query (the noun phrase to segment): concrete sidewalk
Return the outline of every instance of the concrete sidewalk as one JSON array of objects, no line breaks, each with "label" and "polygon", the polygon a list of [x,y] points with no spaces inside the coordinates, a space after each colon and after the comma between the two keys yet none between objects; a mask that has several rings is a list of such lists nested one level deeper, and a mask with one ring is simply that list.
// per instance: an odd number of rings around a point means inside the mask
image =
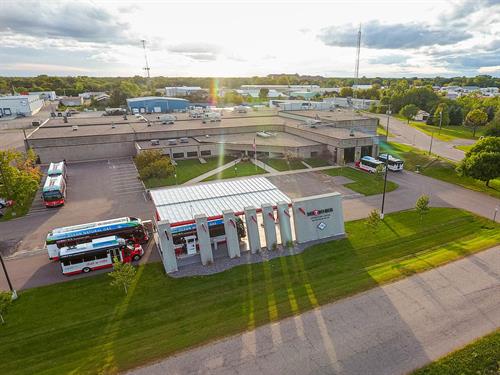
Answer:
[{"label": "concrete sidewalk", "polygon": [[[500,246],[438,268],[369,291],[272,324],[182,353],[146,367],[133,370],[129,374],[287,374],[369,374],[374,375],[405,374],[432,361],[500,327]],[[305,279],[305,286],[312,304],[315,299],[314,292]]]},{"label": "concrete sidewalk", "polygon": [[226,164],[209,171],[190,180],[182,184],[183,185],[189,185],[197,183],[203,181],[203,180],[212,176],[228,168],[233,166],[241,161],[241,157],[237,159],[232,161]]}]

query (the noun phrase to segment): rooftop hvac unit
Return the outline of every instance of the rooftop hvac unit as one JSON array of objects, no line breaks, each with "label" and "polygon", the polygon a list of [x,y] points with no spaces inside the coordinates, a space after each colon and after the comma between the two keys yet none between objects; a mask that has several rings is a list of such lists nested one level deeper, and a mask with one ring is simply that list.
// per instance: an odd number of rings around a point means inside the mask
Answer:
[{"label": "rooftop hvac unit", "polygon": [[352,137],[356,136],[355,135],[354,129],[351,129],[350,132],[349,136],[350,135]]},{"label": "rooftop hvac unit", "polygon": [[158,139],[155,139],[151,140],[151,145],[160,145],[160,141]]},{"label": "rooftop hvac unit", "polygon": [[168,144],[171,145],[175,145],[177,144],[177,140],[175,139],[171,139],[167,140]]},{"label": "rooftop hvac unit", "polygon": [[34,121],[32,121],[32,126],[40,126],[41,122],[40,124],[40,121],[36,120]]},{"label": "rooftop hvac unit", "polygon": [[116,128],[116,127],[115,123],[112,123],[111,126],[112,129]]},{"label": "rooftop hvac unit", "polygon": [[256,134],[258,137],[267,138],[271,137],[271,135],[265,132],[257,132]]},{"label": "rooftop hvac unit", "polygon": [[187,137],[184,137],[180,138],[180,143],[189,143],[189,139]]},{"label": "rooftop hvac unit", "polygon": [[78,126],[77,125],[73,125],[72,128],[73,131],[77,131],[78,130]]}]

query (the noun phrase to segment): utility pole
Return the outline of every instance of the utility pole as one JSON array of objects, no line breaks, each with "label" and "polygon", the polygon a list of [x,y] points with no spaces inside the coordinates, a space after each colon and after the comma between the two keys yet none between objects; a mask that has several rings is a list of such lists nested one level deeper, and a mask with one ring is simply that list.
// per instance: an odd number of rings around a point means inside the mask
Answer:
[{"label": "utility pole", "polygon": [[[380,217],[382,220],[384,217],[384,210],[385,200],[387,181],[388,169],[388,165],[389,155],[387,151],[386,150],[385,157],[386,155],[385,164],[384,184],[383,191],[382,203]],[[387,115],[386,136],[387,140],[389,136],[389,121],[391,113],[391,106],[389,103],[388,108]]]},{"label": "utility pole", "polygon": [[433,144],[434,130],[431,135],[430,145],[429,152],[429,156],[431,155],[432,145]]},{"label": "utility pole", "polygon": [[12,298],[13,300],[17,299],[17,293],[15,289],[13,287],[9,276],[1,253],[0,254],[0,262],[2,266],[9,288],[12,294]]},{"label": "utility pole", "polygon": [[439,129],[439,133],[437,134],[441,134],[442,122],[442,112],[441,110],[440,114]]}]

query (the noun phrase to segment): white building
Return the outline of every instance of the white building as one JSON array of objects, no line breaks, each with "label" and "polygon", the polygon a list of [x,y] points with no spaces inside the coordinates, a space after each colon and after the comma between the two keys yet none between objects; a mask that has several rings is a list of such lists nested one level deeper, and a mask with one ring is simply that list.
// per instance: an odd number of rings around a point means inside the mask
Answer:
[{"label": "white building", "polygon": [[84,100],[89,99],[93,99],[91,98],[106,96],[109,98],[109,95],[105,92],[86,92],[78,94],[78,96],[83,98]]},{"label": "white building", "polygon": [[206,91],[205,90],[198,86],[190,86],[192,87],[185,86],[182,86],[178,87],[165,87],[165,96],[170,97],[176,97],[187,96],[194,93],[202,91]]},{"label": "white building", "polygon": [[0,96],[0,117],[32,116],[40,111],[44,104],[44,100],[40,96],[36,95],[17,95],[15,96]]},{"label": "white building", "polygon": [[428,112],[421,110],[419,110],[415,116],[414,119],[416,121],[426,121],[430,115]]},{"label": "white building", "polygon": [[29,92],[29,95],[36,95],[41,97],[45,100],[48,100],[53,101],[57,99],[57,95],[56,95],[55,91],[42,91],[38,92]]}]

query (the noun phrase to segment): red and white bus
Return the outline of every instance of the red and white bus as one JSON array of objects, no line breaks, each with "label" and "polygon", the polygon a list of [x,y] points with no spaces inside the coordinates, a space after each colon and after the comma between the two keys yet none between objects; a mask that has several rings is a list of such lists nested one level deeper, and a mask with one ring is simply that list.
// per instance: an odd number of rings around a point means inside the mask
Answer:
[{"label": "red and white bus", "polygon": [[67,172],[66,163],[63,161],[56,163],[50,163],[47,175],[51,177],[55,177],[61,175],[63,176],[64,180],[67,180]]},{"label": "red and white bus", "polygon": [[108,268],[112,267],[114,257],[118,257],[121,262],[126,263],[139,260],[143,256],[144,252],[142,246],[115,236],[110,236],[101,238],[95,239],[90,242],[68,247],[64,247],[59,250],[59,259],[61,266],[62,273],[65,275],[70,275],[82,273],[87,273],[93,270]]},{"label": "red and white bus", "polygon": [[111,236],[115,235],[121,238],[129,239],[137,243],[147,243],[149,239],[147,230],[144,225],[144,223],[141,219],[133,217],[124,217],[114,219],[70,226],[66,227],[56,228],[49,232],[46,239],[46,243],[49,259],[57,260],[59,255],[59,249],[68,246],[74,246],[78,244],[92,241],[93,239]]},{"label": "red and white bus", "polygon": [[42,192],[42,198],[44,202],[46,207],[54,207],[64,205],[66,198],[66,181],[62,175],[52,177],[48,176],[43,187]]},{"label": "red and white bus", "polygon": [[375,173],[378,166],[383,165],[382,172],[385,172],[385,164],[381,161],[369,156],[365,156],[360,159],[360,160],[358,164],[358,168],[367,171],[371,173]]}]

